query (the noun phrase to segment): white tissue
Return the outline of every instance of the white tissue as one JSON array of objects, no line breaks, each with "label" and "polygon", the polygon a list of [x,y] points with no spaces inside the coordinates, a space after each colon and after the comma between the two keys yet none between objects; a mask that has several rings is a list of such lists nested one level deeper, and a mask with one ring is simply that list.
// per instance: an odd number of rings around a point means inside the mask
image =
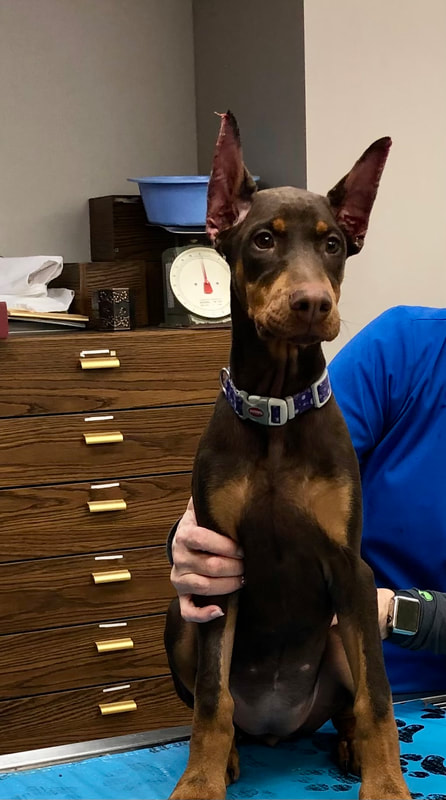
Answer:
[{"label": "white tissue", "polygon": [[48,289],[47,284],[61,274],[63,267],[63,258],[56,256],[30,256],[32,257],[0,258],[0,301],[6,302],[8,309],[22,309],[40,312],[67,311],[74,297],[74,291],[62,288]]}]

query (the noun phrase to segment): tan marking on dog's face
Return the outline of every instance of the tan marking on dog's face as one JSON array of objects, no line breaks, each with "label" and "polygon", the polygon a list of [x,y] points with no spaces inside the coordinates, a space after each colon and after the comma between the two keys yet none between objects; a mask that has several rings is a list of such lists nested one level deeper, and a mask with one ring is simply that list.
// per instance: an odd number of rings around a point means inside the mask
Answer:
[{"label": "tan marking on dog's face", "polygon": [[256,283],[247,283],[245,286],[245,294],[247,307],[247,311],[249,318],[256,322],[257,318],[261,315],[262,311],[267,301],[268,293],[268,288],[267,288]]},{"label": "tan marking on dog's face", "polygon": [[272,226],[274,231],[278,233],[284,233],[286,229],[286,224],[284,219],[280,217],[276,217],[272,222]]},{"label": "tan marking on dog's face", "polygon": [[237,541],[237,529],[245,506],[249,500],[251,495],[251,489],[250,482],[247,476],[242,476],[231,480],[212,492],[209,498],[209,506],[210,512],[219,529],[233,540]]},{"label": "tan marking on dog's face", "polygon": [[348,544],[347,532],[352,504],[352,484],[348,478],[338,478],[332,479],[312,477],[305,477],[301,475],[294,478],[285,476],[285,488],[288,498],[300,509],[305,511],[310,517],[314,518],[330,539],[340,545]]},{"label": "tan marking on dog's face", "polygon": [[[246,299],[248,316],[255,322],[259,338],[266,338],[266,331],[275,339],[292,339],[306,332],[295,313],[290,307],[289,300],[290,295],[301,283],[293,277],[292,271],[284,270],[272,283],[267,286],[256,283],[246,283]],[[320,336],[321,341],[331,341],[338,335],[340,327],[340,318],[337,306],[340,294],[340,287],[334,288],[326,275],[321,275],[320,280],[321,284],[332,299],[332,309],[328,316],[314,328],[314,333]]]},{"label": "tan marking on dog's face", "polygon": [[328,231],[328,226],[326,222],[322,220],[319,220],[316,225],[316,232],[318,235],[322,235]]},{"label": "tan marking on dog's face", "polygon": [[241,258],[237,260],[235,268],[235,278],[238,285],[241,285],[244,281],[244,271],[242,259]]},{"label": "tan marking on dog's face", "polygon": [[239,258],[236,263],[234,271],[232,278],[232,284],[235,289],[239,299],[243,307],[246,307],[247,302],[246,297],[246,292],[244,270],[243,262],[241,258]]}]

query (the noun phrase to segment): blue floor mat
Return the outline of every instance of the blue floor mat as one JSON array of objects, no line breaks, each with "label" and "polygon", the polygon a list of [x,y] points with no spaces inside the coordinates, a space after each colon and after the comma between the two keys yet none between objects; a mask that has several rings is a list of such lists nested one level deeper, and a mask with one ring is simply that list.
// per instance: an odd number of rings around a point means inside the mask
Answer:
[{"label": "blue floor mat", "polygon": [[[165,800],[185,768],[188,755],[188,742],[177,742],[172,744],[107,755],[72,763],[0,775],[0,800],[107,800]],[[248,798],[283,800],[290,798],[297,800],[344,798],[358,798],[359,780],[353,776],[344,776],[334,765],[330,757],[334,741],[334,729],[329,723],[313,736],[294,742],[285,742],[271,748],[255,744],[240,745],[242,775],[238,782],[229,788],[227,796],[233,800]],[[427,707],[419,700],[395,706],[401,746],[401,761],[408,785],[414,799],[435,800],[446,800],[446,710],[435,707]]]}]

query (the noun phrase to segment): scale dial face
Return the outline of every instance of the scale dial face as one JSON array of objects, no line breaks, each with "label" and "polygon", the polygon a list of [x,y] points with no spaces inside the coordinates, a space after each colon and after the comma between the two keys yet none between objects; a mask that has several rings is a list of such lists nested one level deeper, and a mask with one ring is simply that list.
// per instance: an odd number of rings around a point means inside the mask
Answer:
[{"label": "scale dial face", "polygon": [[180,253],[173,262],[170,271],[170,284],[173,293],[182,306],[192,313],[204,318],[217,319],[230,315],[230,270],[228,264],[216,251],[211,248],[203,246],[190,248]]}]

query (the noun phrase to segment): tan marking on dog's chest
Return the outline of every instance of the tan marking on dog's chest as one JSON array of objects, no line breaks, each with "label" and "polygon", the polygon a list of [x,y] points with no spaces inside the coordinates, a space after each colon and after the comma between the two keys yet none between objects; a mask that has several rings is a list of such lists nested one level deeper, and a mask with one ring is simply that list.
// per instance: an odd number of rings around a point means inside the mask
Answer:
[{"label": "tan marking on dog's chest", "polygon": [[304,511],[314,518],[332,540],[341,545],[347,544],[347,529],[351,511],[352,493],[352,486],[348,478],[338,478],[332,479],[312,477],[307,477],[298,479],[290,477],[285,483],[285,489],[290,500],[300,509]]},{"label": "tan marking on dog's chest", "polygon": [[248,476],[241,476],[241,477],[229,480],[224,485],[213,491],[209,499],[209,506],[212,517],[220,530],[234,540],[237,540],[237,530],[243,511],[251,496],[252,490]]}]

